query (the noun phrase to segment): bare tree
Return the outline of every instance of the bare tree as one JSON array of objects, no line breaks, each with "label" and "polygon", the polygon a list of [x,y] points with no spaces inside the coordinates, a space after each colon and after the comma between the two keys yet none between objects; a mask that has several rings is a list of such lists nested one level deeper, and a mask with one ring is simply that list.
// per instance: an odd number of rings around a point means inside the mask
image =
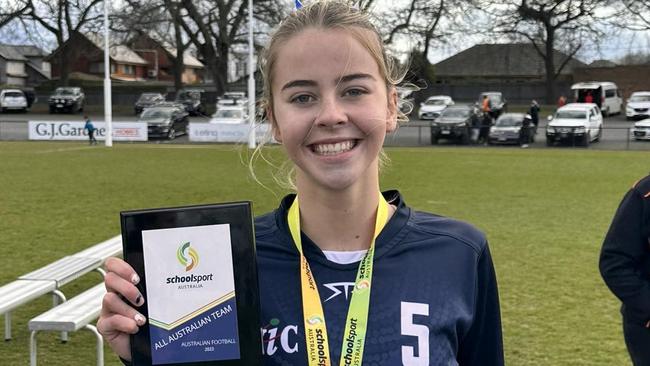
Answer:
[{"label": "bare tree", "polygon": [[[555,83],[559,74],[585,43],[591,41],[595,43],[604,35],[602,30],[598,26],[602,20],[597,14],[598,9],[609,4],[607,0],[489,0],[482,3],[491,18],[493,26],[492,31],[497,34],[509,36],[513,40],[525,40],[533,45],[535,49],[544,62],[545,69],[546,103],[553,103],[555,99]],[[565,57],[556,65],[556,50],[564,51]]]},{"label": "bare tree", "polygon": [[5,0],[0,2],[0,29],[15,19],[20,17],[27,9],[27,3],[22,1]]},{"label": "bare tree", "polygon": [[102,18],[96,6],[103,0],[77,0],[73,1],[67,0],[52,1],[46,0],[24,0],[25,11],[19,16],[26,31],[35,25],[44,29],[53,35],[57,43],[60,72],[60,80],[63,85],[67,85],[69,80],[69,49],[66,47],[61,47],[74,32],[80,32],[83,27]]},{"label": "bare tree", "polygon": [[[633,30],[650,30],[650,0],[623,0],[622,4],[624,8],[622,14],[625,20],[624,22],[619,22],[616,24]],[[632,15],[631,19],[625,15]]]}]

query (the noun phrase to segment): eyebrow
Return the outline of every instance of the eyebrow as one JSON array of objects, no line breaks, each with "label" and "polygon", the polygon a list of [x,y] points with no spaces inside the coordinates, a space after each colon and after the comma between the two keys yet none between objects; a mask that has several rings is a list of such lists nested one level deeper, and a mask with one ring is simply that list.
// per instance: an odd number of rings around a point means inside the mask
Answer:
[{"label": "eyebrow", "polygon": [[[354,73],[356,74],[351,74],[343,76],[336,82],[341,83],[349,82],[354,80],[363,79],[367,79],[376,80],[372,75],[363,73]],[[290,88],[297,87],[311,86],[315,86],[318,84],[312,80],[294,80],[287,83],[283,86],[281,90],[283,91]]]}]

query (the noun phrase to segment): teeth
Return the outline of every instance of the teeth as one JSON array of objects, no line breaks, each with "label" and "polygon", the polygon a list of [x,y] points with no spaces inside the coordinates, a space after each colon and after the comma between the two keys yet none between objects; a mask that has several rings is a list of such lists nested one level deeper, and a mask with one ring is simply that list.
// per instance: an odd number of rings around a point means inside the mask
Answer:
[{"label": "teeth", "polygon": [[320,144],[314,145],[313,150],[317,153],[323,155],[333,155],[341,153],[347,151],[351,150],[355,145],[354,141],[350,140],[349,141],[341,142],[333,144]]}]

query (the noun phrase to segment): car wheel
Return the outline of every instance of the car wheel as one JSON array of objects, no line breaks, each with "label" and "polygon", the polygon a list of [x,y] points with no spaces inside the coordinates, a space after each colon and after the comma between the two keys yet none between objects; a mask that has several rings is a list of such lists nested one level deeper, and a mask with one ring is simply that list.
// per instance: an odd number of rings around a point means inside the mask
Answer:
[{"label": "car wheel", "polygon": [[603,112],[603,116],[605,117],[609,117],[610,115],[609,108],[606,108]]},{"label": "car wheel", "polygon": [[431,135],[431,144],[434,145],[438,144],[438,137],[434,135]]},{"label": "car wheel", "polygon": [[594,142],[600,141],[602,136],[602,127],[600,127],[599,126],[598,131],[596,138],[595,137]]},{"label": "car wheel", "polygon": [[590,136],[588,132],[584,135],[582,142],[581,140],[581,146],[585,147],[589,147],[590,141]]},{"label": "car wheel", "polygon": [[79,111],[81,114],[84,110],[84,104],[81,104],[79,110]]},{"label": "car wheel", "polygon": [[470,137],[468,132],[467,132],[463,134],[460,139],[460,143],[464,145],[469,145],[470,143]]},{"label": "car wheel", "polygon": [[49,107],[49,114],[53,114],[55,113],[55,109],[53,107]]},{"label": "car wheel", "polygon": [[0,108],[0,113],[6,113],[6,109],[4,108]]},{"label": "car wheel", "polygon": [[175,139],[176,135],[176,132],[174,128],[173,127],[168,131],[168,135],[167,136],[169,140],[171,140]]},{"label": "car wheel", "polygon": [[547,137],[546,140],[546,146],[553,146],[554,142],[555,141],[551,138]]}]

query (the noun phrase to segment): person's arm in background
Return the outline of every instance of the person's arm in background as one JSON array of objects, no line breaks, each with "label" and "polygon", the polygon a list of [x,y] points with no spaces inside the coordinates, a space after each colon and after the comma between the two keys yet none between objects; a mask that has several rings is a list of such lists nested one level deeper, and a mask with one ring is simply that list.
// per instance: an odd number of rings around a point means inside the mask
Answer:
[{"label": "person's arm in background", "polygon": [[648,235],[647,208],[650,197],[645,197],[646,193],[639,190],[638,186],[627,192],[619,206],[604,241],[601,252],[599,265],[601,274],[605,282],[612,292],[622,301],[626,308],[634,312],[639,321],[647,322],[650,318],[650,280],[641,268],[644,259],[650,250],[648,246]]}]

